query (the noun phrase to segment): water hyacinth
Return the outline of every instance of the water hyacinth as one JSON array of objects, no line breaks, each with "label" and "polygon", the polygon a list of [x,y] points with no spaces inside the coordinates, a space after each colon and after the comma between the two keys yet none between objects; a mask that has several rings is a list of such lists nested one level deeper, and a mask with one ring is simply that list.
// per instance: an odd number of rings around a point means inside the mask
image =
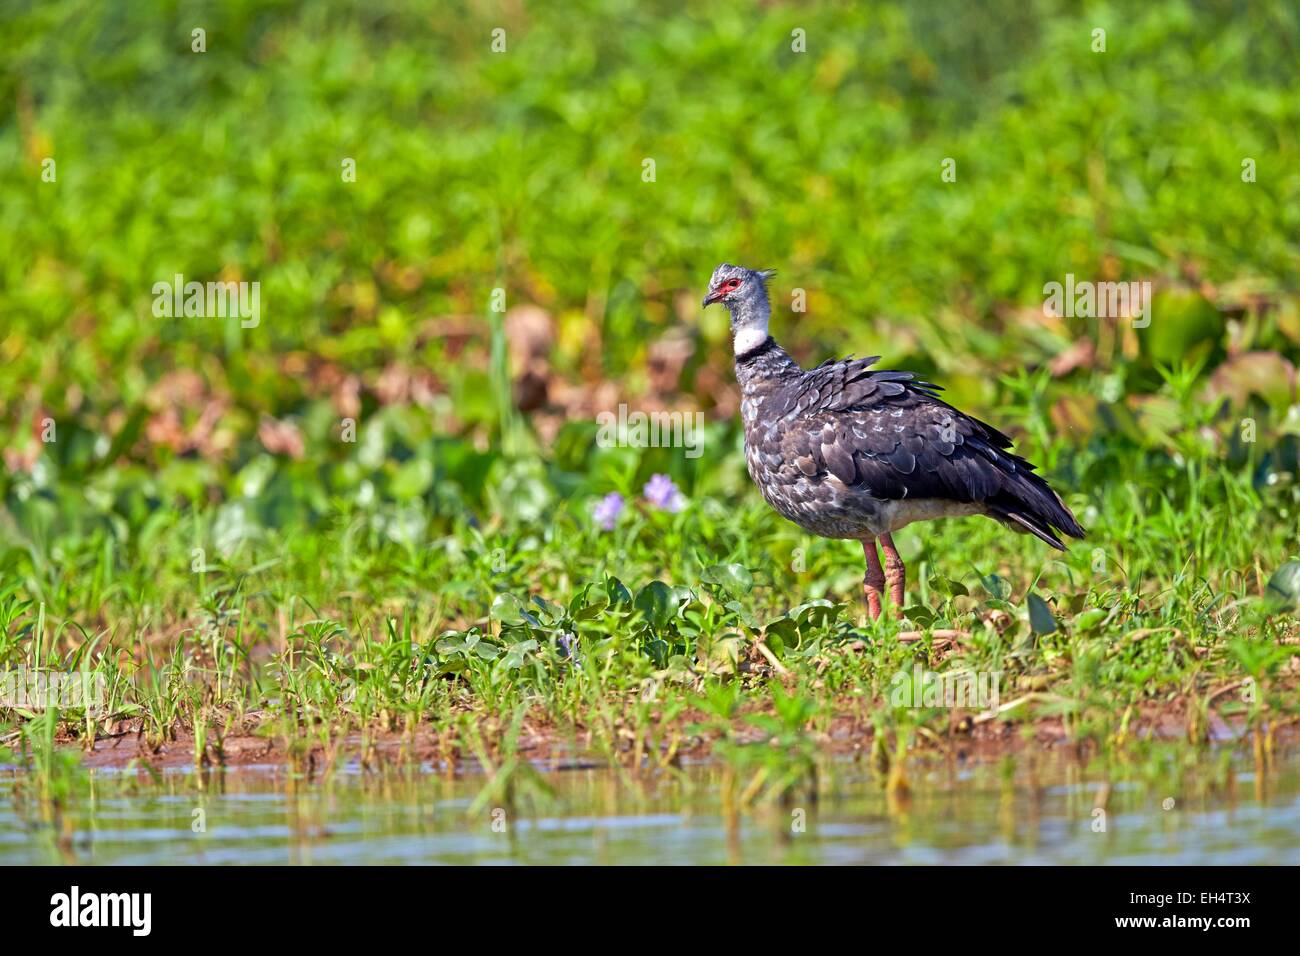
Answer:
[{"label": "water hyacinth", "polygon": [[595,506],[593,510],[593,519],[600,528],[605,531],[612,531],[625,506],[623,496],[616,492],[612,492],[603,497]]},{"label": "water hyacinth", "polygon": [[578,640],[576,635],[565,632],[557,636],[557,644],[561,652],[561,656],[566,658],[577,664],[581,663]]},{"label": "water hyacinth", "polygon": [[670,477],[664,474],[654,474],[644,487],[642,493],[647,502],[658,509],[674,513],[680,512],[685,505],[685,499]]}]

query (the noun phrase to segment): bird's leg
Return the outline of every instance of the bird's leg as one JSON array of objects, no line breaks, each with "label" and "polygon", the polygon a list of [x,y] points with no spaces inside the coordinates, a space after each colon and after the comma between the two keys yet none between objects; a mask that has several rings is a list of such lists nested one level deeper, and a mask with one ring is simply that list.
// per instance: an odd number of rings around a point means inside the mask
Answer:
[{"label": "bird's leg", "polygon": [[906,569],[889,533],[880,534],[880,540],[885,556],[885,573],[888,583],[890,599],[901,612],[904,602],[906,575]]},{"label": "bird's leg", "polygon": [[864,588],[869,614],[872,619],[878,619],[882,612],[882,596],[886,581],[885,572],[881,565],[874,538],[863,538],[862,544],[866,561],[866,572],[864,578]]}]

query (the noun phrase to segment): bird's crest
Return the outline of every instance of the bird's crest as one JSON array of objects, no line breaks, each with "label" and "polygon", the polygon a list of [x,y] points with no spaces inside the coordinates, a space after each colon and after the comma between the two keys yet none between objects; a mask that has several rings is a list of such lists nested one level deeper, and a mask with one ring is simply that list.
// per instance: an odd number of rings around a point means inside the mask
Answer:
[{"label": "bird's crest", "polygon": [[710,286],[718,285],[723,279],[746,274],[756,275],[764,284],[777,273],[775,269],[750,270],[742,266],[737,266],[727,262],[723,262],[714,270],[710,282]]}]

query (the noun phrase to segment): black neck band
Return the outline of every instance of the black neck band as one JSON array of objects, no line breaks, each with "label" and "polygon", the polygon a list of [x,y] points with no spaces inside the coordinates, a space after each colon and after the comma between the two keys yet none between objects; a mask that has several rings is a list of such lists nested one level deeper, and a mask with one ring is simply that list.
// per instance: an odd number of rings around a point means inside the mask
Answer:
[{"label": "black neck band", "polygon": [[738,363],[752,361],[775,346],[775,340],[769,335],[759,344],[735,356],[735,361]]}]

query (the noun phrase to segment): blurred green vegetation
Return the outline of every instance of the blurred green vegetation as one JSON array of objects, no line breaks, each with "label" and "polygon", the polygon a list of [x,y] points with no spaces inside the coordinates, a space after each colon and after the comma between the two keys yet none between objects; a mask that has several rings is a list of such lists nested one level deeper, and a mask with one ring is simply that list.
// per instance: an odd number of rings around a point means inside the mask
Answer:
[{"label": "blurred green vegetation", "polygon": [[[168,368],[196,369],[248,411],[299,415],[308,396],[282,363],[294,351],[370,371],[395,354],[438,371],[449,394],[468,407],[485,370],[466,360],[452,373],[445,337],[429,332],[430,318],[483,315],[493,287],[559,315],[555,362],[565,374],[598,371],[640,385],[649,341],[683,321],[700,337],[695,363],[726,347],[720,319],[696,329],[693,303],[712,266],[726,257],[781,270],[780,297],[795,285],[810,291],[810,311],[778,327],[807,354],[851,345],[938,367],[974,401],[994,402],[991,368],[1045,362],[1089,329],[1084,321],[1051,325],[1015,313],[1042,305],[1042,285],[1065,275],[1210,283],[1261,321],[1241,347],[1295,348],[1300,106],[1295,95],[1300,17],[1293,4],[1154,3],[1135,9],[1062,3],[971,5],[714,5],[686,14],[670,4],[606,1],[532,10],[486,4],[228,2],[96,4],[58,1],[11,8],[3,24],[4,71],[0,83],[4,368],[0,391],[10,416],[36,401],[64,416],[132,406]],[[254,331],[211,320],[157,321],[149,311],[152,284],[178,273],[200,281],[226,276],[261,281],[266,320]],[[190,52],[192,28],[207,30],[207,53]],[[42,158],[56,159],[58,183],[41,182]],[[1257,160],[1257,182],[1241,182],[1242,157]],[[940,182],[944,157],[957,160],[957,183]],[[506,29],[506,53],[489,50],[494,27]],[[1107,29],[1107,52],[1093,53],[1090,32]],[[806,30],[807,53],[791,52],[793,29]],[[356,159],[357,182],[342,181],[342,158]],[[642,159],[656,160],[656,182],[642,182]]]}]

